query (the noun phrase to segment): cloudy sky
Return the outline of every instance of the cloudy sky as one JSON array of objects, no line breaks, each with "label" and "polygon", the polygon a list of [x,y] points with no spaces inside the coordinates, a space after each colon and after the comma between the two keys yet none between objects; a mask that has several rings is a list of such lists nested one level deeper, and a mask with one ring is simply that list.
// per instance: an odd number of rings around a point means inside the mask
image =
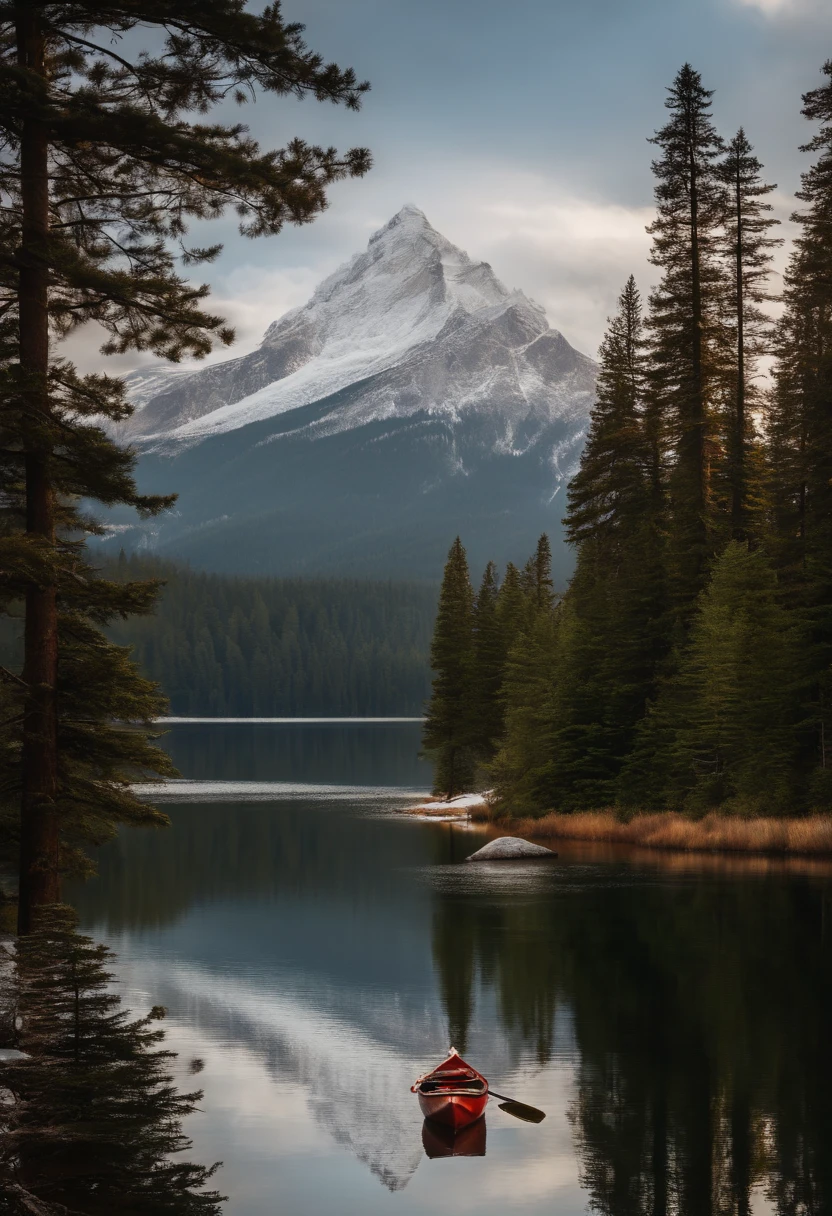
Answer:
[{"label": "cloudy sky", "polygon": [[[512,0],[311,0],[283,0],[286,19],[305,22],[308,45],[370,80],[373,87],[358,115],[317,103],[266,98],[241,115],[264,145],[278,146],[295,134],[325,144],[370,146],[376,163],[369,176],[333,188],[329,212],[312,224],[253,242],[237,236],[233,222],[213,225],[226,250],[208,273],[218,306],[238,328],[237,354],[254,347],[271,320],[306,300],[320,279],[365,246],[368,237],[407,201],[421,206],[434,226],[476,258],[487,260],[507,285],[520,288],[545,306],[550,321],[578,348],[594,354],[620,285],[631,271],[644,287],[652,280],[645,229],[653,210],[649,136],[664,120],[664,91],[685,59],[700,71],[707,87],[715,89],[714,116],[725,137],[743,124],[778,191],[773,201],[786,220],[806,157],[797,150],[811,130],[800,114],[800,94],[821,82],[820,66],[832,53],[832,11],[827,0]],[[85,340],[83,363],[89,366],[92,344]]]}]

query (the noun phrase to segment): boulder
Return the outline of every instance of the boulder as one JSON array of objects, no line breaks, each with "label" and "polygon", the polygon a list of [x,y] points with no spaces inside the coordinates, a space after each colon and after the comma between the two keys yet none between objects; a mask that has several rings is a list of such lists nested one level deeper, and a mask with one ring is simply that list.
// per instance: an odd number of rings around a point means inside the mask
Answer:
[{"label": "boulder", "polygon": [[476,852],[465,859],[468,862],[513,860],[526,860],[530,859],[539,860],[556,858],[558,854],[549,849],[517,837],[505,836],[491,841]]}]

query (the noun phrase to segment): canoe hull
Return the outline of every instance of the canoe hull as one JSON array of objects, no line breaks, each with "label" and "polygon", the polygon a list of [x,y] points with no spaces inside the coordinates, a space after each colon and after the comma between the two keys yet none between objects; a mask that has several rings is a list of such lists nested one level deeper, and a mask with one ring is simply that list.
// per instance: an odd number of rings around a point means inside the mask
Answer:
[{"label": "canoe hull", "polygon": [[457,1130],[465,1127],[483,1116],[488,1102],[488,1094],[476,1096],[445,1094],[425,1094],[419,1093],[418,1098],[423,1117]]}]

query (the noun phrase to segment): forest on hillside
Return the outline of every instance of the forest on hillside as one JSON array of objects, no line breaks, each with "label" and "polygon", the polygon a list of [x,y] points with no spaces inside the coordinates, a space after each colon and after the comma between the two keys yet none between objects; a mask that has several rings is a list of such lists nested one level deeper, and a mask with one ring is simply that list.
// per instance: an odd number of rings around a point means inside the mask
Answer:
[{"label": "forest on hillside", "polygon": [[[116,582],[160,580],[160,594],[152,614],[116,620],[106,630],[111,641],[128,648],[143,674],[160,685],[173,715],[182,716],[404,716],[422,714],[430,691],[429,651],[438,587],[431,583],[335,579],[291,579],[230,576],[204,572],[144,555],[121,556],[103,563],[100,574]],[[22,620],[19,613],[0,620],[0,665],[17,672],[22,658]]]},{"label": "forest on hillside", "polygon": [[149,558],[122,556],[108,571],[121,579],[162,578],[164,585],[154,614],[113,623],[108,630],[112,640],[130,647],[143,673],[160,683],[174,715],[283,716],[421,715],[429,693],[428,654],[438,588],[431,584],[332,579],[239,578],[202,572]]},{"label": "forest on hillside", "polygon": [[[828,61],[823,85],[803,95],[803,115],[813,124],[804,151],[812,156],[797,195],[796,230],[779,299],[781,316],[773,321],[773,252],[780,243],[769,197],[773,190],[744,130],[724,140],[713,121],[710,92],[689,64],[681,69],[666,96],[667,122],[653,137],[656,212],[650,259],[662,274],[644,306],[634,276],[625,285],[601,346],[598,393],[580,469],[569,487],[565,531],[576,556],[576,571],[564,597],[553,595],[547,537],[524,568],[509,565],[501,582],[491,563],[475,596],[461,542],[454,543],[445,572],[432,651],[435,678],[424,743],[437,760],[437,791],[457,791],[479,780],[495,785],[498,809],[514,815],[611,807],[777,815],[829,809],[832,799],[832,63]],[[771,378],[761,376],[763,356],[772,360]]]}]

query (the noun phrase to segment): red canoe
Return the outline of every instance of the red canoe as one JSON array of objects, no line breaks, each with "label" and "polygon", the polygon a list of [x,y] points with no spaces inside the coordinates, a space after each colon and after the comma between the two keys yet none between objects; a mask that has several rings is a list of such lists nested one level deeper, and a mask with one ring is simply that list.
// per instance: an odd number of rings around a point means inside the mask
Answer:
[{"label": "red canoe", "polygon": [[411,1088],[418,1096],[423,1115],[427,1118],[456,1129],[465,1127],[482,1116],[488,1101],[488,1081],[460,1057],[456,1049],[452,1047],[448,1058],[435,1069],[419,1078]]}]

